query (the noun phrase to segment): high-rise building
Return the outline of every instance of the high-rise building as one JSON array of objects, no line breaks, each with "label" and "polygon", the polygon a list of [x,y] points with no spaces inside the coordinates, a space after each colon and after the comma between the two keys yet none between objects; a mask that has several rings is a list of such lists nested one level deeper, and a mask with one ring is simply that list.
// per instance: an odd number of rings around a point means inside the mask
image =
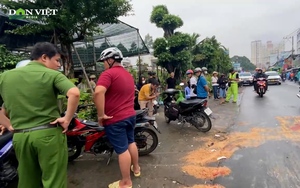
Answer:
[{"label": "high-rise building", "polygon": [[261,40],[256,40],[258,41],[252,41],[251,44],[251,61],[254,65],[258,66],[260,61],[262,44]]},{"label": "high-rise building", "polygon": [[278,54],[284,51],[285,47],[284,43],[283,41],[277,44],[275,44],[271,41],[267,41],[266,44],[264,44],[260,41],[262,40],[259,40],[251,42],[251,62],[258,67],[267,68],[269,65],[270,67],[270,59],[272,54]]},{"label": "high-rise building", "polygon": [[297,34],[297,49],[296,50],[297,54],[300,54],[300,29],[298,29]]}]

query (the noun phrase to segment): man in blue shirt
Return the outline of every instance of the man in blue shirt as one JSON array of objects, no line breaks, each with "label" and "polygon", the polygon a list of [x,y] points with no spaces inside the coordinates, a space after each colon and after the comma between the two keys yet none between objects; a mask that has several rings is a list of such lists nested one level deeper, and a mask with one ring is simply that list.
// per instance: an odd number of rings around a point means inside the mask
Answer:
[{"label": "man in blue shirt", "polygon": [[197,86],[197,98],[202,99],[206,99],[209,95],[210,97],[209,89],[206,79],[202,74],[202,69],[200,68],[196,68],[195,71],[196,76],[198,77]]}]

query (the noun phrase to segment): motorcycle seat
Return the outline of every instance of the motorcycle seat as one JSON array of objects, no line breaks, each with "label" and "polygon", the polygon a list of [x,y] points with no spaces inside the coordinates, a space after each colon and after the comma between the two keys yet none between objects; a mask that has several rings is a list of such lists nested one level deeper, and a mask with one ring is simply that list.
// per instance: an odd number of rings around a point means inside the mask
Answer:
[{"label": "motorcycle seat", "polygon": [[99,125],[97,122],[90,121],[84,120],[80,123],[82,123],[88,127],[96,130],[97,131],[103,131],[104,129],[104,127]]},{"label": "motorcycle seat", "polygon": [[205,99],[194,99],[190,100],[185,100],[180,102],[179,105],[180,107],[184,108],[191,107],[198,104],[202,103]]},{"label": "motorcycle seat", "polygon": [[0,136],[0,149],[2,149],[13,137],[13,133],[9,132],[8,132],[4,133],[4,134]]},{"label": "motorcycle seat", "polygon": [[146,111],[144,110],[136,110],[135,113],[136,111],[136,116],[140,116],[141,115]]}]

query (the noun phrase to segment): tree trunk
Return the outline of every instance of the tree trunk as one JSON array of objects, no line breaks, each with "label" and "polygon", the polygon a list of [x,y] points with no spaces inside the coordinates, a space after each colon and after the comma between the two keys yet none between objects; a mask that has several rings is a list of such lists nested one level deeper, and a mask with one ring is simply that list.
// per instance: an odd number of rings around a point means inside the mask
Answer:
[{"label": "tree trunk", "polygon": [[167,29],[163,28],[164,32],[164,38],[168,38],[174,34],[174,31],[172,31],[169,29]]},{"label": "tree trunk", "polygon": [[65,44],[65,47],[67,52],[67,56],[66,60],[67,58],[66,67],[66,71],[65,73],[68,78],[74,78],[74,65],[72,55],[72,48],[71,44]]}]

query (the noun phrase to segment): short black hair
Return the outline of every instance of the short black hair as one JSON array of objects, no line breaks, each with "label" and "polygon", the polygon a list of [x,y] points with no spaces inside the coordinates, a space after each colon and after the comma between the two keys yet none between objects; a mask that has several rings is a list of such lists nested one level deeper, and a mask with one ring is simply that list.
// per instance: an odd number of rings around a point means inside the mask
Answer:
[{"label": "short black hair", "polygon": [[230,68],[232,69],[229,69],[229,73],[230,73],[234,71],[234,68]]},{"label": "short black hair", "polygon": [[159,82],[155,79],[152,79],[150,83],[153,85],[158,86],[159,86]]},{"label": "short black hair", "polygon": [[44,54],[49,58],[51,58],[58,54],[60,54],[60,50],[53,44],[49,42],[40,42],[35,44],[31,52],[30,60],[36,60],[43,56]]}]

